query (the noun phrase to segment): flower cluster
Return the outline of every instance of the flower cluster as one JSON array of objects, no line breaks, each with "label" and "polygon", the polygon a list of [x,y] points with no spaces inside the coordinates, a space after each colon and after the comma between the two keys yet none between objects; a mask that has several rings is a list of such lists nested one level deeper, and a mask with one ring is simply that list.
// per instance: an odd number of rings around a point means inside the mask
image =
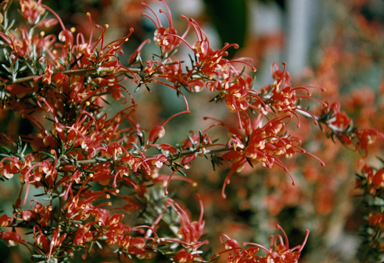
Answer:
[{"label": "flower cluster", "polygon": [[[220,236],[221,243],[225,246],[225,250],[219,253],[229,253],[227,263],[245,262],[248,263],[266,263],[270,262],[283,263],[293,263],[298,262],[298,260],[306,242],[307,242],[309,232],[307,229],[305,238],[302,244],[295,247],[291,249],[289,247],[289,242],[285,232],[280,225],[277,225],[277,228],[283,232],[285,240],[285,244],[282,236],[278,235],[270,237],[270,248],[268,249],[261,245],[253,243],[247,242],[243,242],[241,247],[237,241],[231,238],[224,234]],[[267,253],[266,256],[257,255],[260,249],[265,251]],[[247,249],[243,248],[245,246],[249,246]],[[223,238],[227,239],[224,243]]]},{"label": "flower cluster", "polygon": [[333,138],[335,137],[339,140],[345,145],[352,150],[358,150],[360,154],[364,157],[366,157],[368,153],[368,145],[375,143],[377,139],[384,139],[384,133],[372,128],[366,129],[357,129],[355,126],[354,128],[352,120],[347,116],[345,112],[340,111],[340,104],[336,102],[324,109],[318,118],[319,122],[325,125],[329,129],[328,136]]},{"label": "flower cluster", "polygon": [[[360,161],[360,174],[357,174],[356,187],[361,189],[363,191],[363,195],[370,211],[368,214],[366,229],[362,233],[365,237],[365,243],[364,245],[369,247],[369,250],[373,252],[371,256],[373,258],[378,256],[382,253],[383,249],[384,241],[383,235],[384,225],[384,214],[382,213],[384,193],[384,168],[377,169],[369,165],[362,161]],[[382,163],[384,161],[380,159]]]},{"label": "flower cluster", "polygon": [[[12,208],[12,216],[3,213],[0,219],[0,238],[8,246],[24,245],[29,249],[33,258],[45,262],[68,260],[80,251],[85,259],[92,250],[94,245],[114,247],[117,255],[147,259],[162,255],[176,262],[203,262],[205,257],[200,249],[209,242],[203,238],[205,222],[203,218],[204,208],[200,194],[196,195],[200,205],[200,213],[197,221],[192,221],[193,215],[167,191],[172,180],[186,181],[193,186],[198,185],[186,172],[200,156],[210,158],[214,167],[223,162],[228,163],[231,168],[223,183],[221,197],[225,198],[225,188],[233,174],[248,165],[252,167],[259,163],[268,168],[279,166],[294,180],[283,160],[300,153],[314,157],[324,166],[324,162],[301,147],[301,139],[294,136],[289,124],[293,117],[297,120],[296,130],[301,127],[299,114],[312,118],[315,124],[326,125],[345,145],[353,145],[363,153],[376,138],[382,137],[382,133],[373,129],[353,129],[350,120],[344,113],[340,113],[338,104],[329,105],[311,97],[309,90],[316,87],[292,87],[290,76],[284,63],[281,71],[276,63],[272,65],[273,83],[258,90],[254,88],[252,59],[246,58],[227,59],[227,48],[238,48],[238,44],[225,44],[221,49],[213,50],[208,38],[196,20],[181,15],[187,29],[180,36],[176,31],[170,10],[164,0],[159,0],[166,8],[158,11],[167,18],[168,26],[162,24],[155,11],[146,4],[142,4],[153,16],[143,13],[145,19],[150,19],[156,27],[153,38],[161,53],[144,62],[140,54],[148,40],[144,40],[124,63],[119,56],[123,51],[123,45],[133,33],[132,28],[125,37],[106,43],[105,37],[108,26],[94,25],[90,14],[86,13],[90,27],[88,40],[74,28],[68,29],[54,11],[40,1],[20,0],[20,8],[23,21],[18,28],[7,20],[2,21],[0,36],[4,61],[0,74],[1,110],[15,112],[36,128],[37,133],[20,136],[12,134],[1,134],[2,144],[0,167],[0,180],[20,180],[19,194]],[[185,92],[196,93],[205,90],[214,94],[211,101],[224,102],[229,112],[234,114],[237,124],[232,125],[213,116],[203,118],[215,122],[201,131],[194,131],[180,143],[162,142],[169,120],[192,113]],[[227,262],[297,262],[308,237],[308,230],[303,244],[290,249],[287,236],[282,228],[277,226],[285,234],[272,237],[269,249],[255,243],[242,242],[243,248],[226,234],[221,234],[220,241],[226,248],[212,257],[228,255]],[[144,84],[148,89],[163,86],[172,90],[182,97],[186,108],[155,124],[143,123],[136,115],[140,108],[130,91],[132,85],[137,92]],[[324,108],[318,118],[300,105],[302,100],[319,102]],[[173,56],[182,44],[192,53],[189,67]],[[214,127],[221,128],[229,133],[224,143],[218,143],[211,134]],[[35,33],[37,27],[49,28],[57,24],[61,27],[58,34]],[[379,192],[381,185],[375,175],[369,177],[370,190]],[[29,243],[18,228],[30,229],[34,241]],[[108,109],[112,100],[123,105],[111,115]],[[5,16],[10,6],[7,0],[0,7]],[[186,38],[191,31],[197,40],[190,44]],[[40,192],[32,197],[31,185]],[[257,255],[260,249],[266,252],[265,256]],[[99,31],[99,36],[94,40],[95,28]]]}]

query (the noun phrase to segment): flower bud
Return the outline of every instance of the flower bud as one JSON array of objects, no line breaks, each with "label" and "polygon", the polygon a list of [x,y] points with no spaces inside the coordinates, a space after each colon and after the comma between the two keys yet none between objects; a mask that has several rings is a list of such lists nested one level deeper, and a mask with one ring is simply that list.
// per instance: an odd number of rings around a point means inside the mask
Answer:
[{"label": "flower bud", "polygon": [[159,126],[155,126],[151,131],[149,135],[149,141],[154,141],[158,138],[162,138],[165,134],[165,130],[163,126],[157,125]]}]

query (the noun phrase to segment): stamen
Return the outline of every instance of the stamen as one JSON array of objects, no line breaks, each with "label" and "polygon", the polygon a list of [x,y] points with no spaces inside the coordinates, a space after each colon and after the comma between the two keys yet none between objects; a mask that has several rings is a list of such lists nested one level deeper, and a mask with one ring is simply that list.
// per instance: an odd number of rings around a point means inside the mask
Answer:
[{"label": "stamen", "polygon": [[[172,28],[173,28],[173,26],[172,21],[171,16],[172,18],[170,10],[168,6],[164,0],[160,0],[165,6],[168,12],[169,16],[168,18],[167,14],[163,13],[167,16],[169,23],[169,27]],[[160,12],[162,11],[160,8]]]},{"label": "stamen", "polygon": [[[277,224],[276,227],[282,231],[286,241],[286,246],[289,250],[289,243],[288,238],[285,232],[280,225]],[[284,244],[283,242],[282,244]]]},{"label": "stamen", "polygon": [[44,9],[48,9],[57,19],[59,22],[63,31],[66,30],[66,29],[61,19],[56,12],[55,13],[52,9],[45,5],[41,5]]},{"label": "stamen", "polygon": [[145,16],[151,19],[157,28],[163,27],[162,26],[162,25],[157,15],[151,7],[150,7],[146,4],[142,2],[141,4],[149,9],[154,15],[157,21],[157,23],[148,15],[144,13],[142,13],[142,16]]}]

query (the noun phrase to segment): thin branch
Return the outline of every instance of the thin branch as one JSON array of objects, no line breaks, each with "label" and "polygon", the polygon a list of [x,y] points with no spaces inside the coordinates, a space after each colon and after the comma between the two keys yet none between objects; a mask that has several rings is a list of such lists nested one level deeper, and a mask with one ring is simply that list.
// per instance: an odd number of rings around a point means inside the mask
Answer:
[{"label": "thin branch", "polygon": [[[115,70],[109,67],[101,67],[99,68],[92,68],[82,69],[70,70],[62,71],[60,72],[68,76],[74,75],[76,74],[81,75],[99,73],[104,72],[109,73]],[[33,80],[35,78],[40,77],[37,75],[31,75],[33,76],[29,76],[21,78],[16,79],[12,82],[9,84],[15,84]],[[138,73],[142,70],[138,68],[130,68],[129,70],[125,69],[120,69],[119,72],[126,73],[130,72],[134,72]]]}]

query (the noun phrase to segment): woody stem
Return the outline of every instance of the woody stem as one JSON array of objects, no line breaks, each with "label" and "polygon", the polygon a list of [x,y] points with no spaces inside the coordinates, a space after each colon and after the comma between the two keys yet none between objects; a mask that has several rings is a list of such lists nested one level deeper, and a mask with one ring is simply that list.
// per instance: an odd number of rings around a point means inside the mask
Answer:
[{"label": "woody stem", "polygon": [[[214,153],[227,151],[235,149],[232,147],[223,147],[225,148],[221,148],[210,150],[208,150],[204,153],[209,154]],[[101,162],[95,159],[89,159],[87,160],[80,160],[75,163],[82,164],[92,164]],[[202,149],[198,149],[198,150],[183,152],[177,155],[174,156],[180,158],[178,157],[184,156],[195,153],[199,152]],[[165,156],[168,158],[170,158],[170,156]]]},{"label": "woody stem", "polygon": [[[113,71],[113,69],[109,67],[102,67],[98,68],[94,68],[82,69],[70,70],[62,71],[61,73],[68,76],[75,75],[81,75],[97,73],[103,73],[101,72],[109,73]],[[33,75],[33,76],[29,76],[21,78],[16,79],[10,84],[15,84],[33,80],[35,78],[39,76]],[[126,73],[130,72],[134,72],[138,73],[142,70],[138,68],[132,68],[128,70],[126,69],[120,69],[119,72]]]}]

